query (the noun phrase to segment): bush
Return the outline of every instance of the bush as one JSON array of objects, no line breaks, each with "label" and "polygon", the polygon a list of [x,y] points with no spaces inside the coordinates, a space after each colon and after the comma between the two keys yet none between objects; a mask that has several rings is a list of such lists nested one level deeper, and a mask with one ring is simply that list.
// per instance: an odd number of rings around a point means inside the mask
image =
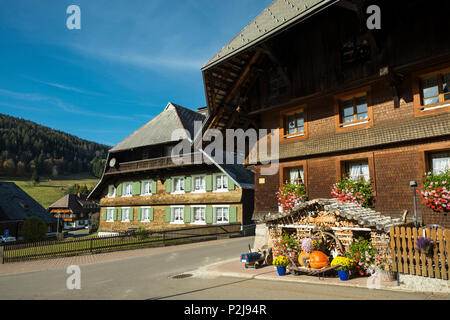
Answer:
[{"label": "bush", "polygon": [[137,239],[139,240],[143,240],[149,237],[149,233],[147,229],[145,227],[141,226],[140,225],[136,231]]},{"label": "bush", "polygon": [[349,177],[344,175],[337,183],[333,185],[331,192],[332,196],[340,201],[359,204],[364,207],[370,207],[373,203],[373,194],[371,186],[371,180],[366,181],[362,176],[355,180],[354,180]]},{"label": "bush", "polygon": [[42,240],[45,238],[47,231],[47,226],[45,222],[39,218],[34,216],[33,216],[26,219],[22,227],[22,235],[25,241],[28,241],[33,242]]}]

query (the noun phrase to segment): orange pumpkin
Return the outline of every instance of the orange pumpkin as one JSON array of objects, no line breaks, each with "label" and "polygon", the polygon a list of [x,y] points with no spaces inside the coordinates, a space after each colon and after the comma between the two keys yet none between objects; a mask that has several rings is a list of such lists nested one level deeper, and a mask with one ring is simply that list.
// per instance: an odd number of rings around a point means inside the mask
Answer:
[{"label": "orange pumpkin", "polygon": [[298,261],[301,266],[303,266],[307,267],[307,265],[305,263],[308,258],[309,260],[310,254],[308,253],[303,251],[299,254],[298,259]]},{"label": "orange pumpkin", "polygon": [[329,261],[328,257],[322,252],[320,251],[314,251],[310,253],[309,261],[311,269],[312,268],[321,268],[325,267],[329,265]]}]

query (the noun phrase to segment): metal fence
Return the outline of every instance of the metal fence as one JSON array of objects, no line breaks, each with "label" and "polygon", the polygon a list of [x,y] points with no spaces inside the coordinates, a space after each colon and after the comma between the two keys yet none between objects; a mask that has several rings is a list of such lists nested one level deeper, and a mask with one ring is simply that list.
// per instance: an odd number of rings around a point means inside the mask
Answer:
[{"label": "metal fence", "polygon": [[189,228],[184,228],[165,230],[147,231],[130,231],[119,234],[118,236],[97,237],[86,237],[81,239],[65,240],[60,241],[56,240],[51,240],[35,242],[20,242],[4,244],[0,249],[0,254],[3,250],[2,259],[2,263],[49,258],[63,257],[86,254],[95,254],[97,253],[140,248],[157,247],[209,240],[214,240],[223,237],[227,237],[251,235],[254,230],[254,226],[242,226],[239,224],[230,224],[226,225],[204,226]]}]

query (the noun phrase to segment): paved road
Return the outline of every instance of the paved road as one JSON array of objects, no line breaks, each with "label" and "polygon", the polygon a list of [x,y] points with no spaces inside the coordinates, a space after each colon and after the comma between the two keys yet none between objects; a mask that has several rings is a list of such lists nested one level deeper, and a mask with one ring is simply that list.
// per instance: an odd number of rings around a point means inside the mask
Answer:
[{"label": "paved road", "polygon": [[194,300],[217,299],[237,300],[246,299],[254,300],[275,299],[289,300],[328,299],[440,299],[443,297],[418,293],[410,293],[341,287],[337,291],[335,286],[309,284],[221,277],[217,278],[192,277],[181,279],[172,279],[176,275],[193,272],[200,267],[213,263],[239,257],[239,254],[248,250],[248,244],[253,242],[253,237],[229,239],[176,247],[169,247],[142,256],[110,261],[81,265],[81,290],[68,290],[66,286],[68,275],[65,268],[0,276],[0,299],[166,299],[181,299]]}]

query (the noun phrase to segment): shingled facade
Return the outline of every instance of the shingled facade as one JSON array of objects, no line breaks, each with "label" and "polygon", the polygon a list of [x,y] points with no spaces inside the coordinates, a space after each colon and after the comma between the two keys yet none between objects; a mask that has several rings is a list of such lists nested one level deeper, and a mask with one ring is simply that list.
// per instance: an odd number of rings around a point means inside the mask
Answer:
[{"label": "shingled facade", "polygon": [[[253,209],[254,174],[241,165],[221,165],[213,161],[207,162],[202,151],[192,148],[190,153],[183,155],[190,158],[191,162],[180,163],[173,161],[172,150],[182,139],[195,137],[194,122],[202,126],[206,118],[203,113],[190,110],[170,102],[161,113],[115,146],[109,151],[106,168],[101,180],[89,196],[90,199],[100,199],[100,233],[116,233],[143,227],[149,230],[165,230],[173,228],[190,228],[198,226],[218,226],[233,223],[238,231],[242,225],[250,223]],[[171,134],[177,130],[186,132],[186,137],[179,137]]]},{"label": "shingled facade", "polygon": [[[202,68],[210,116],[206,127],[223,130],[230,128],[280,129],[280,167],[277,175],[261,176],[262,164],[255,164],[255,220],[264,215],[278,211],[276,193],[281,184],[292,179],[292,172],[305,183],[309,199],[329,198],[332,185],[344,174],[354,169],[371,179],[375,197],[374,210],[393,217],[400,217],[404,210],[413,211],[413,191],[409,181],[416,181],[421,189],[425,172],[437,170],[436,163],[450,161],[450,45],[446,14],[450,5],[440,1],[369,1],[276,0],[235,37],[212,59]],[[424,223],[450,227],[450,214],[433,212],[419,202],[419,214]],[[381,29],[368,29],[368,5],[377,5],[381,10]]]}]

